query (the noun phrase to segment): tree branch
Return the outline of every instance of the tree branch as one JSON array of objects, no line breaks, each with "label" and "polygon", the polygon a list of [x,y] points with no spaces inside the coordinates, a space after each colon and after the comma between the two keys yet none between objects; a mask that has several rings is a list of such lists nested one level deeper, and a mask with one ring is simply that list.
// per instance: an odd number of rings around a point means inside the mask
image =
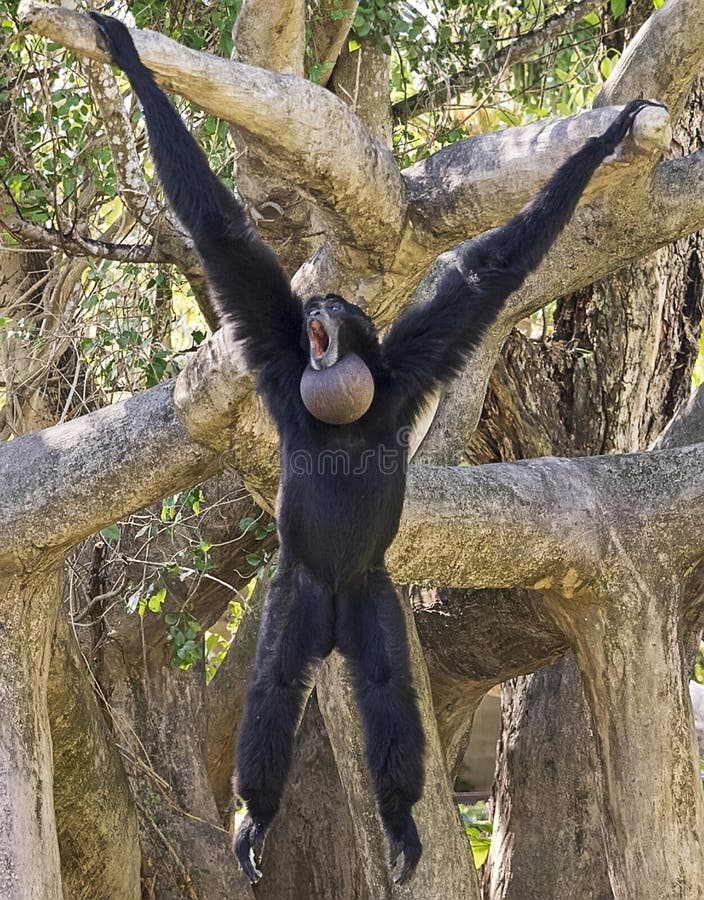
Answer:
[{"label": "tree branch", "polygon": [[[634,180],[622,172],[620,180],[610,183],[608,191],[598,203],[592,198],[578,210],[541,265],[510,298],[502,316],[487,333],[470,364],[450,387],[443,402],[443,415],[453,425],[431,431],[421,449],[421,457],[426,458],[440,447],[447,461],[459,460],[478,419],[489,375],[504,341],[514,324],[556,298],[572,293],[669,243],[704,227],[704,150],[683,159],[660,163],[651,182],[646,171]],[[432,292],[433,284],[445,266],[454,264],[454,252],[443,256],[419,290],[422,297]]]},{"label": "tree branch", "polygon": [[395,580],[407,583],[426,581],[452,587],[522,587],[554,591],[568,598],[581,586],[590,583],[609,555],[620,555],[623,547],[637,545],[644,532],[663,534],[661,547],[673,567],[685,568],[704,553],[704,538],[697,533],[704,523],[703,493],[704,489],[704,444],[660,452],[572,459],[553,458],[471,467],[410,467],[406,504],[400,532],[389,552],[389,564]]},{"label": "tree branch", "polygon": [[160,216],[160,210],[156,202],[150,195],[135,142],[132,126],[114,76],[111,71],[98,64],[89,64],[91,76],[91,93],[98,102],[102,116],[109,129],[109,145],[119,189],[123,201],[137,222],[151,233],[155,223]]},{"label": "tree branch", "polygon": [[19,216],[13,215],[0,219],[0,225],[11,235],[22,243],[32,247],[44,249],[50,247],[61,249],[67,256],[78,257],[92,256],[96,258],[135,263],[159,263],[172,262],[173,258],[167,256],[158,250],[155,243],[148,244],[116,243],[87,237],[77,233],[65,234],[51,227],[43,227],[26,221]]},{"label": "tree branch", "polygon": [[[700,554],[704,548],[704,444],[656,453],[565,460],[551,459],[470,468],[410,467],[407,503],[400,532],[390,554],[391,571],[399,581],[428,580],[449,586],[554,588],[568,594],[580,578],[587,581],[609,551],[615,533],[622,543],[637,541],[643,528],[660,529],[673,566]],[[87,535],[162,496],[187,487],[222,468],[231,449],[242,450],[240,469],[245,481],[254,481],[269,499],[276,489],[275,448],[262,430],[260,410],[251,409],[251,378],[244,376],[238,353],[222,329],[190,362],[174,383],[163,384],[95,414],[6,443],[0,449],[0,555],[43,552],[52,547],[66,548]]]},{"label": "tree branch", "polygon": [[304,76],[305,42],[305,21],[306,3],[301,0],[244,0],[236,19],[233,31],[235,50],[234,58],[249,62],[256,59],[266,59],[266,68],[271,71],[295,75],[300,77]]},{"label": "tree branch", "polygon": [[[406,239],[414,243],[430,244],[430,251],[441,252],[459,240],[465,240],[503,223],[537,193],[558,167],[590,138],[602,134],[620,113],[620,108],[604,108],[561,119],[535,122],[528,125],[483,134],[454,143],[404,170],[413,228]],[[669,150],[671,138],[668,117],[664,110],[646,108],[638,116],[631,135],[598,171],[590,183],[587,198],[606,190],[623,172],[623,164],[654,163],[656,158]]]},{"label": "tree branch", "polygon": [[668,449],[698,443],[704,441],[704,384],[700,386],[680,408],[658,438],[655,444],[655,449]]},{"label": "tree branch", "polygon": [[629,44],[595,101],[595,107],[623,103],[635,97],[656,97],[669,106],[674,122],[679,118],[692,83],[701,70],[704,59],[704,18],[699,0],[670,0],[654,12]]},{"label": "tree branch", "polygon": [[505,67],[527,62],[550,41],[567,31],[588,14],[607,5],[608,0],[576,0],[559,13],[554,14],[532,29],[509,40],[505,46],[488,59],[408,98],[393,104],[392,113],[395,121],[403,123],[419,115],[429,112],[439,104],[446,105],[450,94],[456,95],[472,88],[478,78],[490,79],[500,73]]},{"label": "tree branch", "polygon": [[[393,157],[341,101],[317,85],[292,76],[281,75],[186,48],[155,32],[133,30],[132,35],[142,60],[154,73],[157,81],[265,143],[270,150],[270,164],[314,202],[334,215],[338,239],[377,252],[394,249],[404,222],[406,205],[404,186]],[[21,21],[33,32],[50,38],[84,57],[105,62],[109,60],[97,42],[97,29],[87,17],[67,9],[30,0],[23,0],[18,11]]]},{"label": "tree branch", "polygon": [[[359,4],[359,0],[343,0],[339,6],[335,5],[334,0],[321,0],[318,5],[318,12],[313,21],[311,27],[312,43],[318,64],[328,64],[329,68],[320,71],[319,84],[326,85],[332,74],[333,67],[339,57],[347,39]],[[342,12],[340,18],[333,18],[333,12]]]},{"label": "tree branch", "polygon": [[0,445],[0,503],[6,504],[0,515],[0,558],[41,552],[50,547],[68,548],[101,528],[154,501],[199,482],[221,470],[234,453],[252,478],[246,485],[251,494],[274,499],[278,475],[277,449],[272,428],[260,401],[252,395],[253,379],[245,370],[240,353],[229,332],[221,330],[191,358],[177,378],[81,418]]}]

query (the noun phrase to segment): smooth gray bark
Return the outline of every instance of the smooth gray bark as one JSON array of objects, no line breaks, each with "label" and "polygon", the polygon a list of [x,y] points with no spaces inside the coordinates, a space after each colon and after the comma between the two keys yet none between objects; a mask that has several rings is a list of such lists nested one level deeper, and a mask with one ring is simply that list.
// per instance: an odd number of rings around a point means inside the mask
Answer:
[{"label": "smooth gray bark", "polygon": [[[47,684],[52,636],[62,578],[60,554],[46,553],[43,560],[33,558],[31,570],[0,565],[0,633],[2,640],[4,678],[0,678],[0,705],[3,713],[0,719],[0,895],[7,900],[24,900],[28,897],[40,897],[44,900],[63,900],[59,854],[54,814],[52,783],[53,779],[51,740],[47,710]],[[27,641],[30,634],[34,652],[28,654]]]},{"label": "smooth gray bark", "polygon": [[57,626],[53,637],[48,692],[48,705],[53,751],[53,788],[64,895],[72,900],[137,900],[140,896],[140,851],[137,813],[117,747],[97,702],[94,684],[86,678],[86,664],[62,611],[57,618]]}]

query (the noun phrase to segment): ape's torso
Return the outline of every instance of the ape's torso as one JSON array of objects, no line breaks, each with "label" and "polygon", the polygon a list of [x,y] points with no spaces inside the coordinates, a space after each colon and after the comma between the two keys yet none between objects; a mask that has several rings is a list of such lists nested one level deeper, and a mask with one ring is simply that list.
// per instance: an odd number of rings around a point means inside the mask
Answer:
[{"label": "ape's torso", "polygon": [[359,423],[345,426],[323,425],[304,411],[292,428],[290,417],[281,436],[281,477],[277,506],[277,521],[280,538],[290,556],[306,564],[318,578],[336,591],[367,570],[383,565],[384,553],[396,534],[402,510],[406,479],[407,451],[407,431],[399,428],[394,415],[376,402]]}]

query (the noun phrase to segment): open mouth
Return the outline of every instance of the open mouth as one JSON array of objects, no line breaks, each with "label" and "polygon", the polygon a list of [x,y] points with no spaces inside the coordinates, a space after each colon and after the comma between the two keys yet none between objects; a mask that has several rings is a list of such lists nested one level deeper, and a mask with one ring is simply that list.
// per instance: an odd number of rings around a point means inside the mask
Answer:
[{"label": "open mouth", "polygon": [[328,335],[322,324],[317,320],[312,320],[308,327],[308,331],[312,357],[316,359],[323,357],[328,349],[330,343]]}]

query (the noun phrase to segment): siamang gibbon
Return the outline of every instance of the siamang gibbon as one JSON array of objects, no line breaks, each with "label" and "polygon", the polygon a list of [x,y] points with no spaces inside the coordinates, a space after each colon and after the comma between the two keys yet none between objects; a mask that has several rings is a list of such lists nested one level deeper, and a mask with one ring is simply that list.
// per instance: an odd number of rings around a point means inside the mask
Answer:
[{"label": "siamang gibbon", "polygon": [[[380,341],[371,319],[358,307],[336,295],[297,297],[273,252],[257,236],[240,203],[211,171],[205,156],[139,57],[128,30],[115,19],[92,13],[112,60],[127,76],[142,105],[157,173],[175,213],[189,232],[202,259],[219,321],[233,325],[280,436],[281,479],[276,510],[281,557],[263,611],[254,669],[239,735],[236,760],[236,790],[248,809],[235,837],[235,853],[248,880],[256,883],[264,837],[277,812],[291,762],[294,737],[311,684],[311,667],[336,647],[349,662],[365,733],[367,762],[398,883],[412,875],[422,851],[411,809],[423,791],[425,741],[411,676],[404,616],[385,563],[385,552],[396,535],[403,505],[408,447],[406,436],[429,394],[457,374],[509,296],[538,265],[572,214],[591,175],[626,135],[645,101],[631,101],[601,136],[591,138],[561,166],[534,199],[510,221],[464,246],[458,263],[441,278],[432,301],[406,310]],[[328,424],[310,413],[300,393],[305,371],[326,372],[354,353],[372,378],[373,396],[366,412],[347,424]],[[330,454],[344,454],[345,465],[329,466]]]}]

